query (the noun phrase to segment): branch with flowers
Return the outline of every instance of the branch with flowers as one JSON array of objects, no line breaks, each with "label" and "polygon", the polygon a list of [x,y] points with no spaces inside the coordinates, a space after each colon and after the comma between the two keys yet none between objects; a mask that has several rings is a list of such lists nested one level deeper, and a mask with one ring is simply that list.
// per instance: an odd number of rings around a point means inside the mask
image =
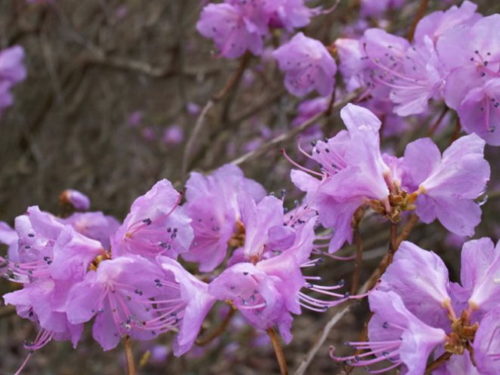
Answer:
[{"label": "branch with flowers", "polygon": [[[293,342],[292,326],[299,315],[327,316],[320,328],[305,335],[313,344],[295,359],[294,375],[305,375],[313,362],[328,346],[331,366],[348,374],[361,367],[374,374],[396,371],[410,375],[445,374],[494,375],[500,373],[500,247],[489,237],[473,238],[488,206],[485,191],[490,188],[490,202],[499,195],[491,186],[495,159],[487,154],[500,140],[500,16],[479,14],[476,3],[468,1],[431,13],[429,0],[414,3],[416,14],[405,38],[380,27],[367,27],[367,22],[404,6],[402,1],[374,1],[336,2],[334,8],[314,7],[302,0],[229,0],[204,4],[195,29],[215,44],[218,58],[239,59],[238,65],[198,114],[178,165],[186,183],[161,179],[133,201],[124,220],[90,209],[90,197],[72,188],[59,195],[61,209],[56,215],[33,204],[12,223],[0,222],[0,242],[7,246],[7,254],[0,258],[0,273],[15,287],[3,295],[2,319],[14,313],[34,323],[38,331],[25,346],[28,355],[15,374],[25,371],[35,353],[53,341],[68,341],[76,348],[90,326],[92,337],[105,352],[123,345],[128,375],[140,374],[143,364],[136,365],[133,342],[148,342],[172,335],[171,351],[177,358],[224,341],[239,323],[268,338],[276,358],[275,370],[284,375],[292,372],[286,345]],[[244,90],[245,73],[267,59],[275,75],[282,72],[286,91],[296,98],[311,97],[298,105],[298,114],[291,127],[203,173],[198,170],[211,145],[202,135],[208,129],[210,142],[220,136],[217,126],[210,128],[210,114],[229,126],[223,132],[238,136],[231,113],[238,104],[237,90]],[[12,90],[26,78],[23,47],[12,46],[0,52],[0,115],[14,104]],[[272,176],[271,152],[288,163],[293,190],[275,194],[244,174],[239,166],[258,162]],[[415,232],[429,233],[436,225],[460,239],[461,255],[460,276],[453,275],[443,257],[429,246],[425,236],[413,242]],[[306,27],[316,18],[336,17],[344,6],[360,15],[330,46],[309,36]],[[112,57],[87,42],[97,65],[163,78],[175,73],[177,68],[160,69],[138,60]],[[338,322],[363,305],[368,310],[360,320],[363,327],[345,346],[329,342],[330,333],[342,332]],[[366,261],[381,233],[383,244],[373,263]],[[261,111],[261,104],[238,114],[241,121]],[[339,277],[341,267],[348,267],[347,278]],[[282,91],[272,101],[284,100]],[[38,5],[58,8],[52,2]]]}]

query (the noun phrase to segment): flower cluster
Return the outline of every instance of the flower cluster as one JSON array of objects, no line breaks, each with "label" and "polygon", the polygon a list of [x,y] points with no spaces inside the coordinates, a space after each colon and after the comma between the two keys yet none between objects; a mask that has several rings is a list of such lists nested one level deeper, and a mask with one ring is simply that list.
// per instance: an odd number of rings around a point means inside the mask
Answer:
[{"label": "flower cluster", "polygon": [[12,87],[26,78],[26,70],[23,62],[24,56],[24,51],[22,47],[18,46],[14,46],[0,51],[0,116],[5,109],[13,104],[13,98],[11,92]]},{"label": "flower cluster", "polygon": [[[0,241],[9,246],[8,257],[2,266],[6,278],[22,285],[22,289],[4,295],[5,303],[16,306],[19,315],[36,323],[40,328],[37,338],[27,346],[34,351],[52,340],[69,340],[76,346],[81,336],[84,324],[91,321],[93,336],[104,350],[113,349],[124,336],[140,340],[150,340],[167,331],[178,331],[174,349],[175,355],[182,355],[192,347],[205,317],[216,301],[222,301],[239,311],[256,328],[264,330],[278,328],[286,342],[291,340],[292,314],[300,314],[302,307],[319,312],[344,300],[344,295],[332,292],[342,285],[322,286],[314,282],[318,277],[302,275],[301,268],[316,264],[310,257],[314,246],[316,213],[303,205],[285,215],[282,200],[267,195],[260,184],[246,178],[236,166],[226,165],[207,177],[194,172],[186,184],[186,203],[180,206],[181,196],[166,179],[159,181],[144,195],[136,199],[123,223],[100,212],[79,212],[63,218],[42,211],[36,206],[28,208],[27,213],[16,218],[14,230],[2,222]],[[197,262],[201,271],[209,272],[224,264],[224,270],[218,274],[203,274],[203,281],[190,273],[176,260],[180,254],[187,261]],[[83,210],[88,208],[88,198],[75,190],[67,190],[60,196]],[[325,295],[329,300],[317,299],[304,293],[303,288]]]},{"label": "flower cluster", "polygon": [[[123,222],[90,208],[90,198],[76,190],[65,190],[59,197],[62,209],[58,217],[33,205],[15,219],[14,228],[0,221],[0,242],[8,247],[8,255],[0,260],[0,274],[19,287],[3,296],[4,303],[15,306],[18,315],[35,323],[39,333],[26,347],[34,351],[54,340],[70,341],[76,348],[87,324],[103,350],[113,350],[122,339],[151,340],[168,331],[176,334],[172,350],[177,357],[191,350],[210,311],[218,304],[259,331],[266,331],[276,347],[276,331],[287,344],[292,340],[292,322],[305,309],[319,313],[339,304],[368,296],[371,313],[365,339],[349,342],[357,353],[346,358],[331,352],[331,357],[352,367],[367,366],[374,375],[396,369],[407,375],[500,374],[500,246],[487,237],[469,240],[462,247],[460,282],[451,281],[447,266],[437,254],[406,241],[413,227],[398,228],[400,222],[430,224],[437,220],[448,232],[461,237],[473,237],[480,222],[492,168],[485,157],[485,146],[500,146],[500,33],[500,15],[481,16],[471,1],[416,19],[408,40],[377,27],[355,32],[387,11],[403,6],[403,0],[358,1],[361,18],[355,28],[329,46],[298,31],[323,10],[309,7],[306,0],[228,0],[204,5],[196,28],[202,35],[213,40],[221,57],[236,58],[249,53],[261,55],[273,29],[281,45],[269,53],[283,73],[286,90],[296,97],[319,94],[302,102],[291,125],[296,127],[338,109],[346,129],[312,143],[310,150],[298,146],[299,163],[283,152],[293,167],[289,179],[305,197],[290,209],[282,196],[268,193],[261,184],[245,176],[236,165],[226,164],[207,175],[192,171],[181,194],[164,178],[133,202]],[[390,224],[389,249],[371,276],[361,288],[363,253],[361,222],[368,215]],[[0,51],[0,111],[12,104],[11,87],[26,78],[21,46]],[[350,295],[341,291],[343,283],[325,285],[312,269],[323,260],[322,255],[338,260],[355,259]],[[434,118],[439,111],[438,121],[423,139],[418,129],[387,149],[382,136],[399,129],[402,119],[415,114],[414,119]],[[186,109],[202,125],[208,111],[245,77],[246,57],[235,77],[203,110],[191,102]],[[430,138],[447,112],[459,120],[453,137]],[[150,140],[156,138],[154,128],[143,126],[142,111],[131,112],[128,122]],[[163,134],[165,144],[178,144],[185,138],[180,126],[172,125]],[[333,255],[357,237],[355,256]],[[335,97],[352,94],[354,103],[336,106]],[[311,121],[306,137],[317,137],[322,131]],[[289,136],[274,137],[265,147],[296,136],[293,129]],[[282,356],[277,349],[279,365],[284,375]],[[263,128],[268,137],[275,129]],[[230,110],[231,98],[222,112]]]},{"label": "flower cluster", "polygon": [[313,9],[306,6],[303,0],[227,0],[218,4],[209,4],[204,7],[197,25],[197,29],[203,36],[213,39],[219,51],[220,55],[229,58],[236,58],[249,51],[256,55],[263,53],[264,40],[269,33],[271,28],[282,28],[290,31],[307,25],[310,21],[311,17],[318,13],[318,9]]},{"label": "flower cluster", "polygon": [[349,104],[341,110],[341,116],[348,129],[340,132],[332,138],[315,143],[311,154],[303,153],[322,167],[319,172],[302,167],[291,172],[292,181],[301,190],[307,193],[307,202],[318,210],[321,225],[335,230],[328,250],[335,253],[346,241],[351,242],[353,233],[352,220],[354,213],[362,207],[369,208],[397,223],[404,212],[414,210],[423,222],[430,223],[437,218],[448,230],[461,236],[473,235],[475,226],[480,223],[481,209],[475,201],[483,192],[490,175],[490,167],[483,154],[484,140],[473,134],[462,137],[452,143],[442,154],[437,146],[428,138],[419,139],[407,145],[403,158],[381,153],[379,138],[380,120],[366,108]]},{"label": "flower cluster", "polygon": [[406,370],[406,374],[423,375],[429,362],[435,363],[436,374],[469,374],[494,375],[500,372],[500,285],[494,281],[500,270],[500,246],[495,246],[488,237],[464,243],[462,254],[461,284],[450,282],[447,269],[440,257],[409,242],[403,242],[377,287],[369,295],[370,310],[374,313],[368,326],[368,342],[351,342],[362,353],[348,357],[335,359],[349,361],[352,366],[368,366],[385,361],[389,363],[383,372],[402,365]]},{"label": "flower cluster", "polygon": [[413,42],[379,29],[368,29],[360,39],[339,38],[335,43],[340,59],[340,69],[349,90],[361,87],[366,88],[374,100],[385,100],[389,98],[395,113],[401,116],[426,113],[430,100],[444,101],[448,107],[457,111],[462,127],[466,132],[477,134],[489,144],[500,145],[500,131],[496,129],[500,117],[499,66],[498,61],[500,42],[498,34],[494,32],[500,25],[500,16],[496,14],[484,17],[476,12],[477,6],[466,0],[460,7],[454,6],[447,10],[432,13],[420,20],[416,28]]}]

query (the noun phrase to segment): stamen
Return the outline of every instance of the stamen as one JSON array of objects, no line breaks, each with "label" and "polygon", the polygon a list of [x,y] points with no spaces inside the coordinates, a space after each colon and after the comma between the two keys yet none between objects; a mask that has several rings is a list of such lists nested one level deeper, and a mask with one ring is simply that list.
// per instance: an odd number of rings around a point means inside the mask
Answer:
[{"label": "stamen", "polygon": [[294,161],[286,152],[283,148],[281,151],[286,160],[290,162],[291,164],[305,172],[315,175],[322,178],[323,176],[324,175],[320,173],[307,168]]}]

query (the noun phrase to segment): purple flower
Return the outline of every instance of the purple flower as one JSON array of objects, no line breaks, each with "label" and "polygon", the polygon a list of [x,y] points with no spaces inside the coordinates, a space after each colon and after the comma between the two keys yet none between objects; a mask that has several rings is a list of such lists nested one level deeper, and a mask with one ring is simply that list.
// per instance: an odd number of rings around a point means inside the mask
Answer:
[{"label": "purple flower", "polygon": [[[361,350],[368,350],[364,353],[354,356],[341,358],[332,357],[337,360],[348,360],[352,366],[367,366],[387,360],[393,363],[382,370],[377,370],[376,373],[385,372],[404,364],[406,368],[406,375],[423,375],[426,367],[427,359],[437,346],[444,343],[446,339],[446,334],[444,330],[427,325],[406,308],[400,296],[392,291],[384,292],[376,290],[369,294],[370,309],[374,314],[368,325],[369,342],[351,342],[350,344]],[[376,357],[371,360],[371,356]]]},{"label": "purple flower", "polygon": [[11,86],[22,81],[26,78],[26,70],[23,63],[24,57],[24,51],[22,47],[18,46],[14,46],[0,51],[0,82],[8,82]]},{"label": "purple flower", "polygon": [[315,90],[322,96],[328,96],[333,92],[334,80],[337,68],[335,61],[323,44],[316,40],[305,36],[303,33],[298,33],[288,42],[273,52],[273,56],[278,62],[280,69],[285,72],[285,85],[288,91],[294,95],[299,96],[303,96]]},{"label": "purple flower", "polygon": [[0,51],[0,116],[3,110],[13,104],[13,99],[10,90],[13,86],[26,78],[26,70],[23,62],[24,58],[24,51],[22,47],[18,46],[14,46]]},{"label": "purple flower", "polygon": [[462,100],[457,110],[461,120],[461,124],[465,131],[469,133],[475,133],[492,145],[500,146],[500,78],[495,78],[487,81],[481,86],[471,89]]},{"label": "purple flower", "polygon": [[200,271],[210,271],[216,268],[225,258],[229,246],[238,247],[242,245],[245,234],[245,227],[243,223],[239,196],[243,197],[242,201],[249,205],[259,201],[265,196],[265,191],[261,185],[252,180],[245,178],[242,172],[238,167],[231,165],[225,165],[215,171],[212,175],[206,176],[193,172],[186,185],[186,203],[183,208],[192,219],[191,225],[194,231],[194,239],[188,252],[182,255],[184,259],[200,263]]},{"label": "purple flower", "polygon": [[[410,242],[405,241],[400,246],[394,257],[393,263],[381,279],[382,281],[379,290],[392,290],[401,296],[407,309],[417,316],[425,323],[433,326],[444,327],[448,322],[448,314],[445,307],[451,308],[452,300],[450,293],[450,284],[447,269],[439,256],[432,252],[425,251]],[[408,270],[411,270],[412,277],[407,276]]]},{"label": "purple flower", "polygon": [[[75,347],[82,332],[82,326],[78,324],[73,324],[68,321],[64,308],[70,288],[76,283],[81,280],[93,259],[104,252],[100,243],[77,233],[70,225],[66,225],[60,220],[47,213],[41,211],[36,207],[30,207],[25,215],[17,217],[15,226],[17,241],[17,246],[11,246],[7,268],[7,276],[10,280],[24,284],[22,289],[3,295],[5,303],[15,305],[19,315],[35,322],[41,328],[35,340],[28,347],[34,350],[41,348],[52,339],[61,340],[71,340]],[[9,233],[12,240],[15,234]]]},{"label": "purple flower", "polygon": [[319,13],[318,9],[313,9],[308,7],[304,4],[304,0],[268,0],[265,4],[264,8],[266,13],[269,15],[269,22],[270,26],[278,28],[283,28],[291,31],[296,28],[300,28],[309,24],[311,17]]},{"label": "purple flower", "polygon": [[320,97],[304,101],[299,104],[298,109],[298,113],[292,122],[292,125],[297,126],[301,125],[301,124],[320,113],[325,111],[328,109],[328,105],[331,99],[328,97]]},{"label": "purple flower", "polygon": [[154,257],[161,254],[176,258],[178,254],[187,251],[193,238],[193,231],[190,225],[191,219],[186,216],[179,204],[181,197],[169,181],[164,179],[158,182],[144,195],[136,199],[131,207],[130,212],[111,240],[112,251],[114,256],[126,254],[138,254],[148,257]]},{"label": "purple flower", "polygon": [[[315,261],[308,261],[313,247],[314,233],[313,229],[314,223],[314,218],[301,225],[293,242],[280,248],[276,256],[271,251],[267,258],[250,262],[241,262],[234,264],[225,270],[209,284],[209,292],[220,301],[228,301],[235,308],[257,329],[265,330],[277,326],[285,342],[289,342],[292,337],[291,332],[292,314],[301,314],[301,307],[320,312],[341,302],[344,295],[332,292],[343,285],[329,286],[323,286],[312,283],[320,277],[302,275],[301,267],[308,267],[314,265]],[[337,298],[337,301],[326,301],[311,297],[300,290],[304,288],[331,297]],[[262,241],[252,241],[260,245]]]},{"label": "purple flower", "polygon": [[204,7],[197,25],[197,30],[204,36],[208,38],[213,39],[221,55],[227,58],[236,58],[242,56],[246,51],[250,51],[256,55],[261,55],[263,47],[263,37],[268,33],[267,20],[260,5],[256,1],[248,2],[234,0],[229,3],[209,4]]},{"label": "purple flower", "polygon": [[347,87],[348,92],[365,86],[367,80],[365,71],[369,66],[369,61],[366,59],[363,46],[360,40],[345,38],[338,38],[334,44],[338,54],[340,62],[339,67]]},{"label": "purple flower", "polygon": [[85,323],[95,317],[93,325],[93,337],[106,350],[113,349],[119,342],[121,337],[127,335],[140,340],[149,340],[161,333],[174,329],[182,318],[182,313],[187,303],[181,296],[180,287],[171,273],[165,271],[158,265],[142,257],[135,255],[129,255],[111,259],[104,259],[96,265],[95,270],[90,270],[82,281],[74,285],[69,292],[65,308],[69,321],[74,324]]},{"label": "purple flower", "polygon": [[77,278],[82,276],[93,258],[105,252],[101,244],[76,232],[70,225],[66,225],[56,217],[41,211],[36,207],[29,207],[26,215],[22,215],[16,218],[15,228],[19,239],[16,253],[11,252],[12,257],[9,261],[9,278],[16,282],[29,283],[35,280],[50,278],[66,280]]},{"label": "purple flower", "polygon": [[171,126],[165,129],[163,135],[162,140],[165,144],[169,145],[170,144],[175,145],[183,142],[184,136],[184,132],[182,128],[178,125],[171,125]]},{"label": "purple flower", "polygon": [[40,328],[38,333],[34,341],[26,345],[30,350],[37,350],[49,343],[52,339],[61,340],[70,340],[75,348],[79,340],[83,329],[83,324],[73,324],[69,322],[64,309],[69,289],[74,283],[62,282],[58,282],[50,278],[45,279],[25,285],[23,289],[19,290],[3,295],[4,303],[16,306],[17,314],[21,317],[34,321]]},{"label": "purple flower", "polygon": [[441,99],[444,86],[446,73],[439,59],[432,41],[426,37],[421,45],[417,45],[413,48],[408,49],[400,72],[386,78],[389,82],[386,84],[392,88],[390,96],[391,100],[396,104],[394,112],[401,116],[405,116],[415,114],[425,113],[428,107],[428,103],[430,99]]},{"label": "purple flower", "polygon": [[414,39],[416,43],[422,43],[427,36],[435,43],[447,31],[461,25],[472,23],[482,17],[477,13],[475,13],[477,5],[469,1],[464,1],[460,7],[454,6],[445,11],[439,11],[433,12],[421,19],[417,25],[415,32]]},{"label": "purple flower", "polygon": [[417,189],[416,213],[423,222],[430,223],[436,218],[449,230],[458,235],[473,235],[475,226],[480,222],[481,211],[479,205],[473,200],[483,193],[486,184],[490,176],[490,166],[484,158],[484,141],[474,134],[457,139],[442,155],[438,148],[430,139],[424,138],[411,143],[406,148],[402,167],[406,170],[406,178],[404,184],[415,187]]},{"label": "purple flower", "polygon": [[99,241],[104,249],[111,249],[110,239],[121,225],[114,217],[105,215],[101,212],[87,212],[85,213],[75,213],[63,220],[63,222],[70,225],[79,233],[89,238]]},{"label": "purple flower", "polygon": [[[499,370],[500,341],[498,313],[499,302],[498,297],[499,286],[495,282],[495,277],[500,271],[500,246],[495,249],[490,239],[484,238],[465,243],[462,253],[461,284],[448,282],[448,272],[442,260],[436,255],[408,242],[403,242],[394,257],[393,263],[388,267],[379,284],[369,297],[371,310],[375,313],[368,326],[369,342],[354,342],[350,344],[360,349],[369,351],[355,356],[335,359],[354,361],[353,366],[369,365],[387,359],[394,363],[384,370],[389,370],[402,364],[406,365],[408,374],[423,375],[428,357],[434,352],[434,360],[446,351],[451,357],[451,362],[441,367],[438,374],[474,373],[495,374]],[[462,369],[464,372],[453,372],[452,369]],[[400,316],[402,312],[406,316],[407,322]],[[469,361],[469,353],[473,356],[473,361]],[[454,358],[461,355],[465,358]]]},{"label": "purple flower", "polygon": [[317,142],[310,157],[321,165],[322,173],[312,172],[319,180],[306,173],[307,171],[292,170],[291,177],[295,185],[301,190],[307,192],[307,198],[314,207],[318,208],[320,222],[327,228],[336,228],[329,247],[329,252],[335,252],[342,246],[344,242],[352,240],[352,216],[359,207],[370,200],[379,200],[388,207],[388,201],[389,189],[386,182],[386,176],[391,173],[380,152],[379,137],[380,121],[368,109],[349,104],[341,110],[341,116],[349,131],[340,131],[336,136],[325,141]]},{"label": "purple flower", "polygon": [[69,204],[75,209],[79,211],[87,211],[90,207],[90,199],[84,194],[79,191],[72,189],[67,189],[62,192],[59,198],[60,202],[64,204]]}]

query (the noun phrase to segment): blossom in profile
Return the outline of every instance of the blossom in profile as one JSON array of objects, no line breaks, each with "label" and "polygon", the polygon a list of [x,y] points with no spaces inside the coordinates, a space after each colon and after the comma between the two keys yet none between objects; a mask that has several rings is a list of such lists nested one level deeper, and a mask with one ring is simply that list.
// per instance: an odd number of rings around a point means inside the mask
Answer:
[{"label": "blossom in profile", "polygon": [[294,95],[299,96],[303,96],[315,90],[322,96],[328,96],[333,92],[334,84],[334,79],[337,69],[335,61],[323,44],[317,40],[307,37],[301,32],[293,37],[290,41],[283,45],[273,52],[273,56],[278,62],[279,67],[285,74],[285,85],[288,91]]},{"label": "blossom in profile", "polygon": [[314,207],[318,209],[319,215],[319,220],[323,226],[335,229],[329,248],[329,252],[335,252],[347,241],[352,241],[352,218],[356,210],[366,202],[376,200],[389,210],[389,188],[386,182],[386,176],[390,173],[390,169],[383,159],[380,149],[379,138],[380,120],[367,109],[355,105],[349,104],[341,110],[341,116],[348,130],[342,130],[332,138],[316,143],[309,157],[321,165],[321,172],[302,170],[292,170],[291,175],[292,180],[299,189],[307,193],[306,199]]},{"label": "blossom in profile", "polygon": [[475,201],[484,191],[490,176],[490,167],[484,156],[484,141],[474,134],[462,137],[454,142],[441,154],[440,150],[430,139],[422,138],[407,145],[403,158],[381,153],[379,140],[380,120],[368,109],[350,104],[341,110],[341,117],[349,130],[340,132],[332,138],[315,143],[312,153],[306,155],[321,166],[320,171],[311,170],[294,163],[299,169],[291,171],[291,178],[295,185],[306,194],[306,200],[319,211],[319,220],[324,227],[334,229],[329,248],[329,252],[336,252],[346,241],[351,243],[353,234],[352,219],[359,208],[370,208],[394,222],[399,222],[402,212],[414,210],[422,222],[429,223],[437,219],[449,230],[456,234],[470,236],[480,221],[481,211],[479,204]]}]

